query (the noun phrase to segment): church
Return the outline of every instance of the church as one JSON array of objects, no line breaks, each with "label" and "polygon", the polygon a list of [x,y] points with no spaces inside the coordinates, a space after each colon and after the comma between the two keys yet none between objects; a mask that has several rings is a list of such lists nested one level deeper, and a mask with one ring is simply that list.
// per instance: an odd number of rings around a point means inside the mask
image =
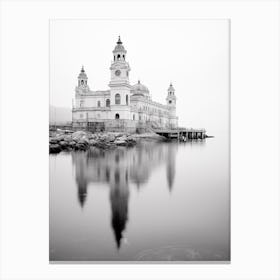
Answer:
[{"label": "church", "polygon": [[130,66],[126,59],[127,52],[119,36],[119,38],[113,51],[113,58],[110,69],[111,77],[109,84],[109,89],[105,90],[98,90],[94,91],[90,89],[87,75],[83,66],[78,77],[78,84],[75,89],[75,97],[72,109],[72,124],[74,128],[82,128],[94,131],[122,131],[133,132],[150,129],[171,128],[176,128],[178,125],[178,118],[176,115],[176,101],[175,90],[172,84],[169,85],[166,96],[166,105],[153,101],[148,88],[139,81],[135,85],[131,85],[129,79]]}]

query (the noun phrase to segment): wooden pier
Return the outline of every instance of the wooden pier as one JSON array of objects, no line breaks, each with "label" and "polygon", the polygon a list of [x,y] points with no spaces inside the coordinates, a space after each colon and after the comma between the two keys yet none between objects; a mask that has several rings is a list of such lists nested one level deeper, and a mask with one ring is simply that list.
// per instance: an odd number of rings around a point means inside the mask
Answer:
[{"label": "wooden pier", "polygon": [[206,130],[204,129],[181,128],[177,128],[175,129],[154,129],[153,131],[159,135],[163,136],[169,139],[176,139],[180,140],[182,139],[186,140],[199,139],[203,139],[207,137],[206,134]]}]

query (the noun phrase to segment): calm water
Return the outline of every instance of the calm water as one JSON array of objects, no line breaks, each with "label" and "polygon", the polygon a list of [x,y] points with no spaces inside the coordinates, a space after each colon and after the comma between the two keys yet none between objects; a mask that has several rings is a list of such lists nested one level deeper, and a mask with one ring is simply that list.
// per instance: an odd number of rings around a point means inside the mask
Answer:
[{"label": "calm water", "polygon": [[85,152],[73,152],[50,155],[50,261],[226,261],[230,260],[230,196],[229,173],[229,150],[227,137],[217,136],[213,138],[189,143],[164,143],[146,142],[134,148],[120,148],[109,151],[101,151],[95,148]]}]

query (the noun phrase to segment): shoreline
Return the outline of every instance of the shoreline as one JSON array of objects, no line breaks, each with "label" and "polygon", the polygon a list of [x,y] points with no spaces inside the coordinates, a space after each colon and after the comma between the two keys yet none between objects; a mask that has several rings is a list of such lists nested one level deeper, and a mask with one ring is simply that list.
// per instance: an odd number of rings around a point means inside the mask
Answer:
[{"label": "shoreline", "polygon": [[146,140],[164,141],[163,137],[158,135],[155,133],[151,133],[135,134],[115,132],[107,132],[93,133],[85,131],[80,131],[72,132],[60,130],[62,131],[55,131],[57,132],[50,131],[49,138],[49,154],[56,154],[62,151],[84,151],[92,147],[96,147],[102,149],[110,149],[115,148],[120,146],[127,147],[132,147],[136,145],[141,141]]}]

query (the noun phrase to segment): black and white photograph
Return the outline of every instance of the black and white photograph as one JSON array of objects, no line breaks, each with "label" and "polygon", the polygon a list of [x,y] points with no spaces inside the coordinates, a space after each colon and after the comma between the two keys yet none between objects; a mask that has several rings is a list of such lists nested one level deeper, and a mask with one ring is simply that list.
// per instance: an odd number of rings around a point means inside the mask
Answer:
[{"label": "black and white photograph", "polygon": [[280,94],[280,0],[209,0],[205,1],[189,0],[105,0],[58,0],[1,0],[0,8],[0,280],[265,280],[280,280],[280,190],[279,186],[280,144]]},{"label": "black and white photograph", "polygon": [[215,20],[50,20],[50,111],[49,134],[50,217],[49,258],[52,262],[230,262],[230,136],[229,47],[230,26],[228,20]]}]

